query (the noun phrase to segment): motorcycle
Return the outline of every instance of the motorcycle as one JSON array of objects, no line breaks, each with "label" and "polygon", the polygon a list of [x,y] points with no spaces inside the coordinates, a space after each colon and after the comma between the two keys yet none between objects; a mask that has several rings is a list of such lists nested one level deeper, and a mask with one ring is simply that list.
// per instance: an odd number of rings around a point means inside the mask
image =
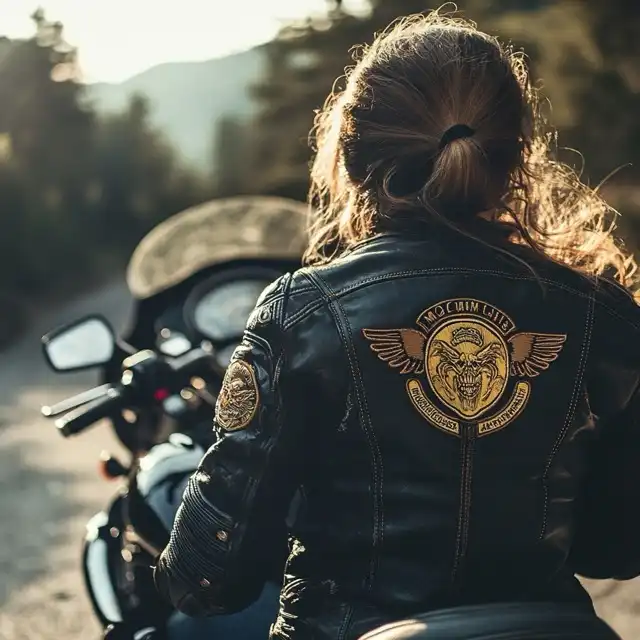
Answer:
[{"label": "motorcycle", "polygon": [[77,436],[103,419],[109,420],[116,436],[129,454],[125,462],[110,454],[103,455],[99,466],[105,479],[122,479],[122,486],[106,509],[87,522],[82,557],[84,583],[95,614],[104,629],[111,628],[111,636],[141,639],[168,633],[173,638],[197,638],[199,624],[207,627],[200,632],[208,638],[265,638],[277,612],[278,578],[283,566],[274,567],[274,583],[267,585],[262,598],[245,612],[208,621],[192,621],[172,612],[158,597],[153,584],[151,566],[168,541],[171,528],[186,483],[213,439],[212,416],[227,364],[242,335],[247,319],[263,289],[278,276],[299,266],[303,249],[306,206],[282,198],[256,197],[213,201],[173,216],[153,229],[136,247],[127,270],[127,284],[134,301],[130,324],[119,336],[101,315],[86,316],[46,334],[42,340],[45,359],[51,368],[59,373],[99,368],[101,380],[99,386],[42,409],[43,415],[55,420],[55,427],[65,437]]},{"label": "motorcycle", "polygon": [[[306,206],[280,198],[253,197],[214,201],[175,215],[152,230],[135,249],[127,271],[127,283],[135,304],[129,325],[118,336],[104,318],[92,314],[50,332],[42,338],[45,359],[53,370],[59,373],[99,368],[102,384],[42,410],[64,437],[76,436],[106,418],[129,455],[125,463],[110,454],[101,458],[101,473],[106,479],[122,479],[122,486],[106,508],[87,522],[82,557],[84,583],[96,616],[110,640],[205,640],[265,640],[276,617],[284,556],[274,557],[273,578],[257,602],[241,613],[198,620],[186,618],[161,601],[153,585],[151,567],[166,544],[185,487],[213,438],[211,423],[224,372],[261,291],[278,276],[299,266],[303,250]],[[431,612],[372,631],[360,640],[495,638],[510,639],[574,638],[612,640],[618,637],[606,624],[588,612],[546,603],[500,603]],[[290,517],[295,517],[295,502]]]}]

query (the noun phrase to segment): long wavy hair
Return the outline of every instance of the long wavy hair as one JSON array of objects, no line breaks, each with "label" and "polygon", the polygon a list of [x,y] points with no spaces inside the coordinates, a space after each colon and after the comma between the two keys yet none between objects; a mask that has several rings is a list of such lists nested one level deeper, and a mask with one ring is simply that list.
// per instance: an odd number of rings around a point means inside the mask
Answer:
[{"label": "long wavy hair", "polygon": [[306,264],[323,264],[346,253],[350,248],[406,216],[435,220],[473,236],[465,227],[480,215],[508,228],[512,243],[524,244],[537,253],[588,275],[612,275],[622,284],[630,287],[637,264],[614,235],[616,212],[568,166],[551,157],[556,138],[539,112],[539,98],[531,82],[525,56],[477,29],[474,23],[436,11],[399,20],[376,38],[347,73],[344,91],[334,91],[317,117],[313,133],[317,150],[311,176],[310,202],[313,210]]}]

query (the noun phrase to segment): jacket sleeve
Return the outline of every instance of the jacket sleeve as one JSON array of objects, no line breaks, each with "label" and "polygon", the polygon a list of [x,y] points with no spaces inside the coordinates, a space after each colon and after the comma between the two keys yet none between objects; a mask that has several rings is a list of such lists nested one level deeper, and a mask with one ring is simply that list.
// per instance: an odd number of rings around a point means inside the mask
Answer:
[{"label": "jacket sleeve", "polygon": [[205,455],[185,491],[169,542],[158,562],[154,575],[157,588],[177,609],[191,616],[231,613],[242,610],[258,598],[273,565],[273,554],[280,554],[286,541],[285,519],[303,467],[305,441],[304,422],[289,391],[291,376],[287,363],[288,346],[283,326],[286,277],[272,286],[262,297],[250,318],[242,343],[236,350],[228,367],[217,403],[214,425],[219,438]]},{"label": "jacket sleeve", "polygon": [[575,538],[571,553],[570,562],[575,572],[587,578],[627,580],[640,576],[640,391],[636,391],[629,405],[597,442],[592,455],[591,463],[578,513]]},{"label": "jacket sleeve", "polygon": [[569,559],[570,565],[577,574],[590,578],[627,580],[640,575],[640,328],[640,309],[628,298],[616,301],[617,320],[606,311],[596,320],[593,373],[588,391],[590,404],[595,421],[600,424],[600,435],[593,443],[582,493],[577,506],[575,525],[576,534]]}]

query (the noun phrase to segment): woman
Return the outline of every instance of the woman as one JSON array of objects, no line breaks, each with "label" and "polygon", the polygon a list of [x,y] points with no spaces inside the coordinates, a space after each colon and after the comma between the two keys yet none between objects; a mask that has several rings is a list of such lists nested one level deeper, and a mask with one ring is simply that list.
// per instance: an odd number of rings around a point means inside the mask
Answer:
[{"label": "woman", "polygon": [[467,23],[433,14],[401,22],[376,40],[348,76],[346,90],[333,96],[318,120],[312,195],[317,207],[304,269],[277,281],[263,293],[227,373],[214,420],[220,436],[188,486],[170,543],[157,565],[156,584],[179,609],[191,615],[239,611],[259,595],[293,493],[301,486],[306,504],[295,524],[272,638],[352,640],[381,624],[440,608],[488,603],[531,602],[565,603],[592,612],[590,599],[573,574],[626,578],[640,574],[640,557],[634,527],[640,497],[639,454],[640,311],[626,289],[636,265],[613,236],[607,205],[570,170],[551,159],[523,58]]}]

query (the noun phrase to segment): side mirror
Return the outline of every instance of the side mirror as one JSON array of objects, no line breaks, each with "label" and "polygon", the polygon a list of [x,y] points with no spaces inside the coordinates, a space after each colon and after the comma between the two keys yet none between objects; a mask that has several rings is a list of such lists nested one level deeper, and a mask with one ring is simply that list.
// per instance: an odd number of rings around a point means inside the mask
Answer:
[{"label": "side mirror", "polygon": [[99,316],[87,316],[79,320],[48,333],[42,339],[44,354],[49,365],[54,371],[65,372],[78,371],[106,364],[111,360],[115,352],[116,340],[114,332],[110,324],[103,318]]}]

